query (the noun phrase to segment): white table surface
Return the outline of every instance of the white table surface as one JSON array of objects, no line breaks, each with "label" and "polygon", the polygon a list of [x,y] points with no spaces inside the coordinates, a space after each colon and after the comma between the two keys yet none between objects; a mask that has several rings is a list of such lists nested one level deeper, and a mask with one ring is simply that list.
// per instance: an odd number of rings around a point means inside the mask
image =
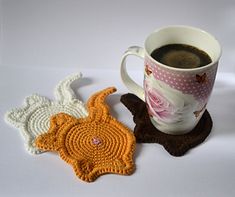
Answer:
[{"label": "white table surface", "polygon": [[[106,99],[111,108],[111,113],[119,120],[124,123],[132,129],[134,125],[131,114],[119,101],[121,95],[128,92],[121,81],[118,70],[98,69],[58,68],[34,68],[30,67],[20,68],[14,68],[2,66],[0,74],[0,87],[1,91],[0,98],[0,131],[1,135],[0,142],[1,157],[0,162],[0,195],[5,197],[12,196],[95,196],[136,196],[165,196],[214,196],[235,196],[235,114],[234,116],[235,104],[234,100],[235,92],[235,75],[231,73],[218,73],[215,85],[208,108],[214,123],[213,129],[206,141],[190,151],[185,155],[181,157],[174,157],[168,154],[162,146],[157,144],[137,144],[137,149],[134,158],[136,165],[136,170],[131,176],[111,175],[104,175],[99,178],[93,183],[87,183],[76,177],[71,166],[68,165],[55,154],[47,153],[35,156],[29,154],[24,150],[23,142],[18,130],[6,124],[3,119],[5,111],[13,107],[21,106],[24,98],[33,93],[38,93],[53,99],[53,91],[56,84],[67,75],[79,71],[83,72],[84,78],[81,82],[79,87],[74,87],[79,98],[85,101],[93,92],[109,86],[116,86],[118,91]],[[141,70],[133,71],[129,72],[137,81],[141,83],[142,77]]]},{"label": "white table surface", "polygon": [[[143,1],[129,0],[122,1],[102,0],[52,0],[48,1],[28,0],[0,0],[0,135],[0,197],[21,196],[67,197],[80,196],[84,197],[95,196],[109,197],[122,196],[135,197],[144,196],[153,197],[157,196],[162,197],[235,197],[235,192],[235,88],[235,22],[235,0],[176,0],[147,0]],[[143,46],[145,37],[155,29],[165,26],[174,24],[195,26],[205,30],[217,37],[223,48],[223,52],[214,89],[208,107],[214,123],[213,130],[204,143],[189,151],[184,157],[174,157],[168,154],[162,146],[157,144],[138,144],[135,155],[136,171],[132,176],[108,175],[101,176],[93,183],[86,183],[76,177],[71,166],[68,165],[55,154],[46,153],[38,156],[29,155],[24,148],[22,139],[18,130],[6,124],[3,119],[4,112],[13,107],[21,106],[24,98],[34,92],[54,99],[53,93],[55,85],[66,76],[78,71],[82,71],[84,76],[81,87],[77,87],[77,94],[84,102],[94,92],[108,86],[116,86],[118,91],[107,98],[107,102],[111,105],[112,115],[133,129],[134,125],[131,114],[119,101],[121,94],[128,93],[119,76],[119,67],[121,55],[128,46],[135,45]],[[133,60],[130,73],[141,84],[143,61]]]}]

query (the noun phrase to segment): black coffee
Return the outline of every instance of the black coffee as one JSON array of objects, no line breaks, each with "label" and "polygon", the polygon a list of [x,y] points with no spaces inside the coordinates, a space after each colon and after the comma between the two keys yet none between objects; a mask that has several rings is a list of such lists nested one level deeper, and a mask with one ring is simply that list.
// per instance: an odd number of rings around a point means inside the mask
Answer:
[{"label": "black coffee", "polygon": [[195,47],[189,45],[181,44],[169,44],[156,49],[151,53],[151,57],[155,59],[157,61],[166,65],[177,68],[195,68],[204,66],[212,62],[212,61],[209,55],[205,52]]}]

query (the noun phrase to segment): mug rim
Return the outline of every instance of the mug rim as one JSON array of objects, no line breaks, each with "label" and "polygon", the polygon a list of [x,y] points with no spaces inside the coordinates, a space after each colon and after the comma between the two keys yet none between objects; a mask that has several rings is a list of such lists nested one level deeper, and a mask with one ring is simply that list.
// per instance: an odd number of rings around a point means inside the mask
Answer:
[{"label": "mug rim", "polygon": [[[217,39],[213,35],[206,31],[196,27],[183,25],[168,25],[170,26],[165,26],[155,30],[151,33],[149,34],[145,40],[144,46],[145,54],[151,61],[155,62],[159,65],[168,69],[178,71],[195,71],[202,70],[206,68],[210,67],[217,63],[218,63],[219,60],[222,54],[222,49],[220,44]],[[147,52],[146,47],[147,44],[146,43],[149,37],[156,33],[160,32],[161,30],[170,29],[172,28],[180,28],[189,29],[203,33],[212,38],[218,47],[218,55],[215,59],[215,60],[210,63],[206,65],[201,67],[191,68],[178,68],[169,66],[158,61],[151,57],[151,55]]]}]

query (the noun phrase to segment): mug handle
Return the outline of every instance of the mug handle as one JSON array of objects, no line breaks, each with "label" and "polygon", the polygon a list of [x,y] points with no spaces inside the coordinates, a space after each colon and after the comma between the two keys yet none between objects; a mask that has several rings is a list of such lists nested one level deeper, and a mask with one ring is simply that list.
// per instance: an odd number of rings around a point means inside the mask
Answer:
[{"label": "mug handle", "polygon": [[144,101],[145,101],[144,90],[143,88],[131,79],[127,72],[126,67],[126,60],[127,56],[132,55],[134,55],[143,59],[144,59],[144,50],[142,47],[136,46],[132,46],[127,49],[127,51],[123,54],[122,58],[120,71],[121,77],[121,78],[123,82],[129,91],[133,93],[137,96]]}]

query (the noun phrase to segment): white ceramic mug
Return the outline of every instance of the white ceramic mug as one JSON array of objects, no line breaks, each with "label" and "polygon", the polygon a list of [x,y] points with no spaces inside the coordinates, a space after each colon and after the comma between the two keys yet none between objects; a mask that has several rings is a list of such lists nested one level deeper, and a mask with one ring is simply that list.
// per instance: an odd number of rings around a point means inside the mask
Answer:
[{"label": "white ceramic mug", "polygon": [[[168,26],[155,31],[146,38],[144,48],[136,46],[130,47],[123,55],[121,63],[121,77],[123,82],[130,91],[146,102],[151,121],[157,129],[163,132],[176,135],[186,133],[192,130],[197,124],[205,111],[215,80],[219,59],[221,55],[221,47],[217,40],[210,34],[200,29],[187,26]],[[150,55],[155,49],[168,44],[185,44],[193,46],[206,52],[211,57],[212,61],[211,63],[202,67],[182,69],[183,68],[178,68],[170,67],[159,62],[152,58]],[[143,87],[140,86],[131,79],[126,70],[126,58],[130,55],[134,55],[144,59],[144,83]]]}]

